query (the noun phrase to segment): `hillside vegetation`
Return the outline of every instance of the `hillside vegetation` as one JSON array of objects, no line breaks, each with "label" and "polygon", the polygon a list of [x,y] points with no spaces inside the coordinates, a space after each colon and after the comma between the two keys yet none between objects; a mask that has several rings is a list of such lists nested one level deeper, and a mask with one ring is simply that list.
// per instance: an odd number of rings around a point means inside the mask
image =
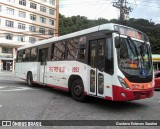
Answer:
[{"label": "hillside vegetation", "polygon": [[[93,20],[87,19],[87,18],[83,16],[79,16],[65,17],[65,16],[60,14],[59,18],[59,35],[62,35],[70,33],[81,30],[106,23],[118,23],[119,25],[119,20],[115,19],[109,20],[102,18],[97,19],[99,20]],[[156,54],[160,54],[160,24],[156,24],[153,22],[149,22],[148,20],[142,19],[135,19],[131,18],[131,19],[127,21],[126,20],[124,24],[128,26],[132,27],[141,31],[147,34],[149,38],[151,45],[152,49],[152,53]]]}]

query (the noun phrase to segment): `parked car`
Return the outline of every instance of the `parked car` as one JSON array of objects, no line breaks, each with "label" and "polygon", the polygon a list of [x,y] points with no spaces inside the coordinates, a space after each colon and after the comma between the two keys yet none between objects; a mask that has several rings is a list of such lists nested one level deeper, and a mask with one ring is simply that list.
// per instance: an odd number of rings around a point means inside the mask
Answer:
[{"label": "parked car", "polygon": [[160,89],[160,71],[155,71],[154,73],[155,77],[154,81],[155,79],[155,89]]}]

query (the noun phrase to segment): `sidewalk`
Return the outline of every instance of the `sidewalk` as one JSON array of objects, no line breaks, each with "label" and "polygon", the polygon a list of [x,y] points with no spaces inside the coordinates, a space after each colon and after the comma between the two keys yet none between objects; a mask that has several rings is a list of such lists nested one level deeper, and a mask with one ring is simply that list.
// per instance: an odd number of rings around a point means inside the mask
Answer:
[{"label": "sidewalk", "polygon": [[3,75],[14,75],[16,73],[13,71],[0,71],[0,74]]}]

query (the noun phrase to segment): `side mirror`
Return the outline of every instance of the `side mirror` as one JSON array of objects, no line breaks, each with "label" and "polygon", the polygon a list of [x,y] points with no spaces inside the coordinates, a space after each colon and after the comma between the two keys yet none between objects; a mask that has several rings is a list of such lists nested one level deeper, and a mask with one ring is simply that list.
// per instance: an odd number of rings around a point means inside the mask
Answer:
[{"label": "side mirror", "polygon": [[120,38],[119,37],[115,37],[115,48],[120,48]]}]

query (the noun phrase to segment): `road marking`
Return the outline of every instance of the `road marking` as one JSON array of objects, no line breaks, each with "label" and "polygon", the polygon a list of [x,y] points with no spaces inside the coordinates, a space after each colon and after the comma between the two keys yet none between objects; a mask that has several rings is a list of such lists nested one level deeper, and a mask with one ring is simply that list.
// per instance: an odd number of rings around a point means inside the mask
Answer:
[{"label": "road marking", "polygon": [[23,87],[9,86],[2,86],[4,87],[0,86],[0,92],[5,91],[18,91],[31,90],[37,90],[32,88],[27,87]]}]

